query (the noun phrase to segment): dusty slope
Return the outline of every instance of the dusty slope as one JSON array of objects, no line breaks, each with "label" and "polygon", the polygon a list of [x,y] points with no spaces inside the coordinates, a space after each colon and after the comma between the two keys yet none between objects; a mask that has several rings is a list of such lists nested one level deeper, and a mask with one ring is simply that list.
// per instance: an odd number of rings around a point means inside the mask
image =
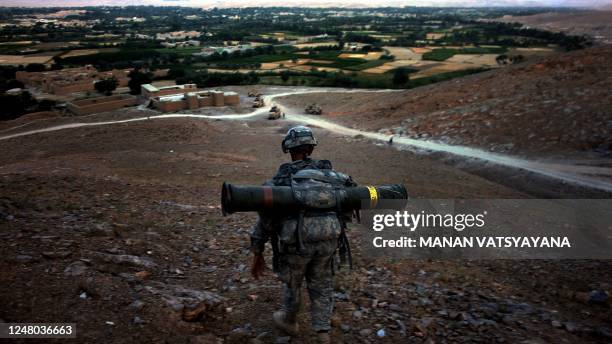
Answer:
[{"label": "dusty slope", "polygon": [[512,23],[516,22],[524,24],[526,26],[573,35],[588,35],[594,38],[596,41],[608,44],[612,43],[612,11],[608,8],[600,10],[590,10],[570,12],[551,12],[525,16],[505,16],[495,20],[499,21]]},{"label": "dusty slope", "polygon": [[[274,342],[269,315],[278,306],[279,284],[271,274],[258,283],[248,277],[247,230],[255,219],[251,214],[222,218],[219,213],[219,186],[223,180],[240,183],[261,183],[287,158],[280,153],[279,141],[289,123],[268,121],[228,122],[179,119],[77,129],[29,136],[3,141],[0,150],[0,272],[0,320],[20,322],[76,321],[81,342],[93,342],[102,337],[106,342],[189,343],[243,342],[260,335],[263,342]],[[344,326],[334,328],[334,341],[356,342],[374,340],[372,332],[384,327],[387,331],[386,340],[484,342],[516,342],[541,339],[548,342],[604,342],[610,340],[609,305],[583,304],[581,295],[594,289],[610,289],[611,281],[609,262],[529,262],[375,261],[361,256],[356,245],[357,270],[350,275],[340,274],[336,297],[338,322]],[[445,198],[520,198],[526,195],[425,157],[360,140],[339,137],[319,130],[320,146],[316,156],[330,158],[338,169],[350,174],[361,183],[405,182],[414,197]],[[180,299],[187,294],[179,287],[212,293],[225,298],[224,303],[206,311],[203,321],[183,322]],[[125,265],[104,261],[124,254],[141,258]],[[309,342],[307,316],[301,317],[303,339],[296,342]]]},{"label": "dusty slope", "polygon": [[594,156],[609,155],[612,148],[612,62],[612,45],[546,57],[533,62],[522,64],[399,93],[377,94],[315,94],[308,96],[296,96],[283,99],[281,103],[300,109],[307,103],[316,102],[322,105],[325,117],[355,127],[422,138],[431,138],[446,142],[486,148],[494,151],[541,157],[555,154],[584,156],[585,152]]}]

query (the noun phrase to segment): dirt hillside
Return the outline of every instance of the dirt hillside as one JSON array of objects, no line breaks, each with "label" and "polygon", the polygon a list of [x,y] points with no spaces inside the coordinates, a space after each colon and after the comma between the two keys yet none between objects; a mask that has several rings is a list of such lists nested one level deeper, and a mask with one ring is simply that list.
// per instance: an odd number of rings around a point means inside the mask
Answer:
[{"label": "dirt hillside", "polygon": [[562,32],[572,35],[587,35],[593,38],[597,42],[608,44],[612,44],[612,15],[611,6],[610,5],[599,10],[589,10],[565,12],[551,12],[525,16],[512,16],[508,15],[495,20],[512,23],[517,22],[529,27],[533,27],[549,31]]},{"label": "dirt hillside", "polygon": [[[260,184],[287,158],[280,151],[279,142],[290,123],[260,119],[245,121],[209,121],[186,119],[168,119],[50,132],[3,141],[0,158],[0,246],[1,320],[13,322],[77,322],[78,342],[95,342],[102,337],[106,342],[179,343],[271,343],[285,340],[271,326],[270,315],[279,306],[281,289],[278,280],[269,272],[262,281],[253,281],[249,274],[248,230],[256,218],[251,214],[222,217],[218,206],[221,182]],[[352,236],[357,268],[349,274],[345,269],[337,275],[334,342],[372,342],[381,328],[385,330],[383,341],[438,342],[524,342],[606,342],[612,337],[609,327],[609,304],[589,301],[591,291],[611,290],[610,264],[606,262],[504,261],[390,261],[361,256],[357,236]],[[337,169],[352,175],[361,184],[404,182],[413,197],[444,198],[521,198],[529,196],[424,156],[397,150],[365,140],[343,137],[317,130],[321,143],[314,157],[331,159]],[[301,337],[293,342],[310,343],[308,314],[300,317]]]},{"label": "dirt hillside", "polygon": [[550,56],[535,61],[397,93],[376,93],[314,94],[307,96],[294,96],[283,99],[283,103],[301,110],[307,104],[315,102],[322,106],[324,117],[353,127],[412,137],[439,140],[444,142],[484,148],[492,151],[539,157],[546,156],[582,156],[604,157],[612,155],[612,64],[610,60],[612,45]]},{"label": "dirt hillside", "polygon": [[[280,143],[291,122],[291,115],[276,121],[267,121],[265,112],[247,119],[153,118],[154,111],[134,108],[84,117],[55,117],[16,121],[0,126],[0,201],[0,322],[76,322],[79,343],[180,343],[287,343],[288,339],[273,329],[270,314],[280,306],[281,286],[271,270],[270,249],[267,253],[268,273],[260,282],[250,277],[249,230],[256,220],[255,214],[220,215],[220,191],[221,183],[262,184],[289,158],[281,152]],[[332,333],[333,343],[407,342],[412,343],[608,343],[612,340],[611,317],[612,265],[610,261],[491,260],[485,261],[445,260],[395,260],[362,255],[359,236],[352,225],[349,234],[355,257],[355,270],[337,272],[334,297],[336,304]],[[299,109],[314,101],[322,105],[325,118],[354,127],[423,138],[432,138],[524,155],[600,156],[608,165],[612,125],[610,48],[593,48],[413,90],[388,93],[318,93],[293,95],[278,100],[285,107]],[[419,154],[357,135],[343,136],[314,127],[319,143],[313,157],[330,159],[336,169],[352,176],[360,184],[404,183],[413,198],[450,199],[473,198],[527,198],[543,194],[551,198],[594,197],[599,194],[520,171],[452,161],[447,156]],[[300,336],[291,343],[313,343],[307,312],[300,316]],[[252,110],[243,108],[204,109],[200,113],[227,116]],[[69,127],[75,123],[136,119],[142,120],[96,126]],[[8,138],[4,136],[58,126],[64,129]],[[237,87],[244,100],[247,89]]]}]

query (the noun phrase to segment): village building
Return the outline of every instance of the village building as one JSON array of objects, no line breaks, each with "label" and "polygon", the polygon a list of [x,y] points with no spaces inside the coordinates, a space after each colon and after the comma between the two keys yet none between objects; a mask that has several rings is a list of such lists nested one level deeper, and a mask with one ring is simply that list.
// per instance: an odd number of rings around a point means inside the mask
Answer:
[{"label": "village building", "polygon": [[151,84],[142,84],[141,87],[141,94],[144,98],[149,99],[162,96],[169,95],[173,95],[184,94],[190,92],[198,91],[197,84],[188,84],[178,85],[164,86],[158,87]]},{"label": "village building", "polygon": [[156,39],[159,40],[185,40],[189,39],[198,38],[201,34],[201,32],[197,31],[176,31],[172,32],[162,33],[157,33],[156,35]]},{"label": "village building", "polygon": [[129,80],[128,76],[132,69],[119,70],[115,69],[110,71],[100,72],[90,64],[88,66],[58,70],[38,72],[16,71],[16,79],[20,81],[26,86],[38,88],[44,92],[59,95],[66,95],[77,92],[87,92],[95,90],[94,83],[100,80],[114,77],[118,82],[118,87],[124,87],[128,85]]},{"label": "village building", "polygon": [[84,115],[115,110],[126,107],[136,106],[138,103],[138,98],[131,95],[119,94],[121,95],[114,95],[105,97],[91,98],[73,101],[66,104],[66,108],[73,113],[77,115]]},{"label": "village building", "polygon": [[243,52],[244,51],[253,49],[252,44],[243,44],[241,45],[219,46],[209,46],[205,47],[198,53],[193,53],[194,56],[203,56],[205,57],[210,56],[216,53],[221,54],[225,52],[229,54],[239,51]]},{"label": "village building", "polygon": [[157,97],[152,99],[152,106],[163,112],[171,112],[183,110],[191,110],[206,107],[233,106],[238,105],[240,101],[237,93],[233,92],[211,91],[200,91],[196,92],[191,92],[183,94],[171,95]]},{"label": "village building", "polygon": [[215,106],[232,106],[239,105],[240,101],[239,95],[234,92],[226,92],[211,90],[199,90],[196,84],[188,84],[157,87],[151,84],[141,85],[141,96],[149,100],[151,105],[155,108],[163,112],[169,112]]},{"label": "village building", "polygon": [[200,46],[201,42],[196,40],[186,40],[188,41],[168,42],[165,41],[160,43],[162,46],[167,48],[186,47],[193,46],[191,47],[196,47]]}]

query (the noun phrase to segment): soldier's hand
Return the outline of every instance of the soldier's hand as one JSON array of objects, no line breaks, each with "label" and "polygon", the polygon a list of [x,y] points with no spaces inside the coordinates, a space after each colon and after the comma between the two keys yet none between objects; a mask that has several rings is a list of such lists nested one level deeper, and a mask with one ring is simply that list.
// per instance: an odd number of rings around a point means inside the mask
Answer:
[{"label": "soldier's hand", "polygon": [[265,261],[263,255],[254,254],[253,261],[251,269],[251,273],[253,277],[257,280],[262,276],[265,268]]}]

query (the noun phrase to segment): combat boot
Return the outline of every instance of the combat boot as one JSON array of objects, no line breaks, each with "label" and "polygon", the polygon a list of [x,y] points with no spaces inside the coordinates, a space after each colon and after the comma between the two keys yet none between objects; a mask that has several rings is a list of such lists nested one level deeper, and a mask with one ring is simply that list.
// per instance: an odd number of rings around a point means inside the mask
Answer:
[{"label": "combat boot", "polygon": [[276,327],[281,330],[286,332],[288,334],[293,336],[297,335],[298,331],[298,326],[297,322],[293,323],[287,323],[285,319],[286,319],[286,315],[285,311],[280,310],[282,311],[277,311],[273,313],[273,320]]},{"label": "combat boot", "polygon": [[331,344],[331,340],[330,336],[328,332],[319,332],[317,335],[319,344]]}]

